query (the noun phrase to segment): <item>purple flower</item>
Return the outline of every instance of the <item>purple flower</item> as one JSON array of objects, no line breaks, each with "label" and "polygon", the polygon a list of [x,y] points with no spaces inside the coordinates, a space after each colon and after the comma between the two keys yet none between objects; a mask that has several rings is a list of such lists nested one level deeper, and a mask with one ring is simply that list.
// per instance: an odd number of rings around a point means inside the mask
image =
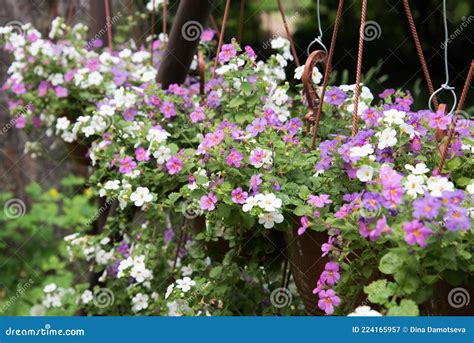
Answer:
[{"label": "purple flower", "polygon": [[208,96],[207,99],[208,105],[212,108],[217,108],[220,104],[220,98],[217,92],[215,91],[211,91]]},{"label": "purple flower", "polygon": [[166,118],[170,118],[176,116],[176,111],[174,105],[174,104],[169,101],[164,101],[162,105],[160,107],[160,111],[164,116]]},{"label": "purple flower", "polygon": [[257,193],[259,190],[259,186],[262,182],[262,174],[255,174],[257,175],[252,175],[250,179],[250,189],[255,193]]},{"label": "purple flower", "polygon": [[145,161],[145,162],[150,160],[150,156],[148,150],[147,150],[142,147],[140,147],[135,150],[135,156],[137,161]]},{"label": "purple flower", "polygon": [[20,95],[25,93],[26,91],[26,89],[23,83],[15,83],[11,88],[13,92],[17,95]]},{"label": "purple flower", "polygon": [[221,49],[221,51],[219,54],[219,61],[222,62],[228,62],[231,58],[235,57],[237,53],[233,45],[231,44],[224,44]]},{"label": "purple flower", "polygon": [[238,187],[231,192],[232,200],[234,203],[239,204],[244,204],[248,196],[248,193],[243,191],[241,187]]},{"label": "purple flower", "polygon": [[190,113],[190,118],[193,123],[195,123],[203,121],[205,118],[205,116],[203,108],[200,107],[196,107],[194,111]]},{"label": "purple flower", "polygon": [[333,250],[334,246],[334,239],[331,235],[329,238],[327,243],[322,244],[321,249],[322,253],[323,251],[322,257],[324,257],[330,253]]},{"label": "purple flower", "polygon": [[325,270],[321,275],[320,279],[328,285],[333,286],[339,281],[340,277],[339,268],[339,264],[335,262],[327,262],[325,266]]},{"label": "purple flower", "polygon": [[305,214],[300,220],[301,224],[297,231],[298,235],[303,235],[306,230],[310,225],[308,218]]},{"label": "purple flower", "polygon": [[464,198],[464,193],[461,189],[456,191],[445,191],[442,193],[442,197],[443,205],[447,206],[448,207],[454,206],[458,206],[463,202]]},{"label": "purple flower", "polygon": [[201,197],[200,200],[201,209],[204,210],[211,211],[215,209],[215,206],[218,200],[217,196],[211,192]]},{"label": "purple flower", "polygon": [[126,121],[133,121],[135,117],[138,112],[135,108],[129,108],[124,111],[124,117]]},{"label": "purple flower", "polygon": [[362,119],[370,126],[374,126],[378,123],[378,119],[382,116],[373,108],[368,108],[370,109],[366,109],[362,114]]},{"label": "purple flower", "polygon": [[394,93],[395,95],[395,89],[385,89],[383,92],[378,95],[381,99],[385,99],[393,95]]},{"label": "purple flower", "polygon": [[173,157],[172,157],[167,161],[166,166],[170,175],[173,175],[179,173],[181,170],[183,165],[181,160],[177,157],[175,156]]},{"label": "purple flower", "polygon": [[333,314],[334,310],[334,306],[338,306],[340,303],[340,299],[332,289],[327,289],[329,290],[322,290],[319,292],[319,296],[320,300],[318,302],[318,307],[322,310],[324,310],[327,315],[329,315]]},{"label": "purple flower", "polygon": [[123,257],[128,258],[130,255],[129,251],[129,247],[127,243],[123,242],[119,247],[118,245],[117,250]]},{"label": "purple flower", "polygon": [[442,206],[442,201],[430,195],[426,195],[424,198],[416,199],[413,203],[413,216],[416,218],[422,218],[431,219],[436,218]]},{"label": "purple flower", "polygon": [[267,124],[267,123],[266,119],[262,118],[257,118],[256,120],[255,118],[251,124],[247,126],[246,131],[250,133],[253,137],[255,137],[260,133],[264,131]]},{"label": "purple flower", "polygon": [[48,88],[48,82],[44,81],[41,81],[38,88],[38,96],[40,97],[44,97],[42,96],[46,95]]},{"label": "purple flower", "polygon": [[471,222],[466,209],[461,207],[450,207],[447,212],[445,219],[446,223],[446,228],[451,231],[461,230],[469,230],[471,226]]},{"label": "purple flower", "polygon": [[120,160],[119,163],[120,163],[119,172],[123,174],[127,174],[131,173],[136,166],[136,164],[131,156],[126,156],[126,157]]},{"label": "purple flower", "polygon": [[26,116],[22,116],[24,115],[17,117],[15,120],[15,127],[19,129],[24,128],[26,126],[27,120]]},{"label": "purple flower", "polygon": [[451,117],[446,116],[443,112],[437,112],[435,113],[431,112],[428,116],[428,123],[431,128],[435,129],[446,130],[449,126],[451,122]]},{"label": "purple flower", "polygon": [[58,86],[54,89],[57,97],[67,97],[68,95],[68,90],[66,88],[59,86]]},{"label": "purple flower", "polygon": [[318,196],[310,195],[308,200],[307,203],[314,206],[318,208],[322,208],[327,204],[331,204],[332,202],[332,200],[330,200],[329,195],[326,194],[322,194]]},{"label": "purple flower", "polygon": [[206,29],[202,32],[201,37],[201,41],[206,42],[212,41],[213,38],[215,34],[215,31],[211,29]]},{"label": "purple flower", "polygon": [[166,228],[166,229],[164,233],[164,240],[169,242],[170,241],[174,238],[175,234],[173,229],[170,227]]},{"label": "purple flower", "polygon": [[326,94],[325,101],[330,104],[335,105],[337,106],[342,104],[347,97],[346,93],[339,88],[337,87],[333,87],[333,88],[329,90]]},{"label": "purple flower", "polygon": [[419,220],[415,219],[416,220],[410,221],[405,223],[403,227],[405,232],[405,236],[404,238],[406,242],[410,245],[415,245],[417,244],[424,248],[427,244],[426,239],[432,235],[432,230],[424,226]]},{"label": "purple flower", "polygon": [[244,49],[248,56],[252,59],[256,59],[257,56],[253,49],[249,46],[247,44]]},{"label": "purple flower", "polygon": [[240,167],[241,165],[240,161],[241,162],[243,158],[243,154],[237,151],[236,149],[232,148],[230,153],[229,154],[226,159],[226,164],[230,166]]}]

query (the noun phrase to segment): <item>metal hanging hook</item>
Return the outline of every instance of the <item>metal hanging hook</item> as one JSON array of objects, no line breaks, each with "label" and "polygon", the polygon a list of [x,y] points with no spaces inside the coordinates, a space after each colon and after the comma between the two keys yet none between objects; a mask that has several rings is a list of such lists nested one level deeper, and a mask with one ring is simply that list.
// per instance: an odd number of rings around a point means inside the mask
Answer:
[{"label": "metal hanging hook", "polygon": [[327,54],[328,50],[322,40],[323,36],[322,27],[321,29],[320,9],[320,0],[317,0],[317,22],[318,24],[319,36],[317,37],[311,42],[310,43],[307,48],[307,55],[310,55],[311,47],[315,44],[319,44]]},{"label": "metal hanging hook", "polygon": [[444,53],[445,75],[446,79],[444,83],[430,96],[428,104],[430,110],[433,111],[432,105],[432,101],[435,96],[439,93],[445,90],[450,92],[453,96],[454,102],[452,107],[448,114],[452,114],[456,108],[457,102],[457,96],[455,91],[455,87],[449,85],[450,79],[449,75],[448,56],[449,33],[448,29],[447,18],[447,3],[446,5],[447,0],[443,0],[443,18],[445,34],[444,47]]}]

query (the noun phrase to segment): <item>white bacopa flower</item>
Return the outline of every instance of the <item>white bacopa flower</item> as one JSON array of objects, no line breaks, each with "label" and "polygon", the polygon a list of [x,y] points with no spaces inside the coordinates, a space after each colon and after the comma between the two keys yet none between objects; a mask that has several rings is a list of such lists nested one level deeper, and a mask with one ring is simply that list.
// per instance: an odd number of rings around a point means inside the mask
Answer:
[{"label": "white bacopa flower", "polygon": [[271,101],[275,103],[276,105],[281,106],[287,102],[289,98],[287,94],[285,89],[281,88],[277,88],[271,97]]},{"label": "white bacopa flower", "polygon": [[188,276],[192,275],[193,271],[192,267],[190,266],[192,265],[186,265],[188,266],[184,266],[181,268],[181,272],[183,276]]},{"label": "white bacopa flower", "polygon": [[182,279],[180,279],[176,280],[176,287],[180,289],[185,293],[189,291],[191,288],[192,287],[196,285],[196,282],[188,277],[187,276]]},{"label": "white bacopa flower", "polygon": [[474,194],[474,183],[469,184],[466,188],[466,191],[470,194],[472,194],[470,195]]},{"label": "white bacopa flower", "polygon": [[283,37],[277,37],[271,41],[271,45],[272,49],[277,49],[275,50],[282,49],[290,46],[289,40]]},{"label": "white bacopa flower", "polygon": [[382,316],[380,313],[374,310],[373,310],[368,306],[360,306],[356,308],[354,312],[351,313],[347,316]]},{"label": "white bacopa flower", "polygon": [[431,195],[435,197],[441,197],[443,192],[448,191],[454,191],[454,184],[447,179],[446,177],[439,177],[433,176],[435,177],[430,177],[427,182],[427,187],[430,192]]},{"label": "white bacopa flower", "polygon": [[420,175],[416,175],[410,174],[412,175],[408,175],[406,180],[404,184],[404,187],[408,195],[414,198],[416,198],[420,193],[420,195],[425,193],[424,192],[426,188],[424,185],[424,177]]},{"label": "white bacopa flower", "polygon": [[273,212],[277,209],[281,208],[282,204],[282,203],[281,199],[278,199],[273,193],[265,194],[265,195],[260,193],[254,197],[257,201],[258,206],[268,212]]},{"label": "white bacopa flower", "polygon": [[412,174],[417,175],[422,175],[427,173],[430,171],[427,167],[425,163],[418,163],[414,166],[407,164],[405,165],[405,169],[409,170]]},{"label": "white bacopa flower", "polygon": [[406,133],[410,138],[414,138],[415,136],[415,128],[411,125],[404,122],[399,126],[401,134]]},{"label": "white bacopa flower", "polygon": [[110,238],[109,237],[105,237],[101,239],[99,243],[102,245],[106,245],[110,242]]},{"label": "white bacopa flower", "polygon": [[165,295],[165,299],[168,299],[172,292],[174,288],[174,284],[170,284],[167,288]]},{"label": "white bacopa flower", "polygon": [[153,198],[153,197],[150,193],[149,189],[146,187],[138,187],[135,192],[133,192],[130,196],[130,200],[135,203],[134,204],[135,206],[140,207],[146,202],[151,202]]},{"label": "white bacopa flower", "polygon": [[373,176],[374,170],[371,166],[365,165],[363,165],[357,170],[356,175],[359,180],[363,182],[367,182],[371,180]]},{"label": "white bacopa flower", "polygon": [[82,303],[87,304],[91,301],[93,300],[93,295],[92,291],[88,290],[86,290],[82,293],[81,298]]},{"label": "white bacopa flower", "polygon": [[397,135],[397,131],[391,128],[386,128],[381,133],[379,132],[375,135],[379,138],[379,142],[377,148],[381,150],[396,145],[397,141],[398,141],[396,137]]},{"label": "white bacopa flower", "polygon": [[365,144],[365,145],[360,147],[358,146],[357,146],[350,148],[350,157],[364,157],[370,155],[374,152],[374,150],[371,144]]},{"label": "white bacopa flower", "polygon": [[90,73],[88,77],[88,84],[91,85],[100,86],[103,81],[103,76],[97,71],[93,71],[95,72]]},{"label": "white bacopa flower", "polygon": [[132,311],[134,312],[138,312],[144,309],[148,308],[149,304],[148,305],[149,296],[146,294],[141,293],[137,293],[132,299]]},{"label": "white bacopa flower", "polygon": [[112,106],[106,104],[102,104],[99,109],[98,113],[104,116],[113,116],[115,112],[115,108]]},{"label": "white bacopa flower", "polygon": [[279,223],[283,222],[284,218],[282,214],[277,212],[271,212],[267,213],[264,213],[259,215],[259,224],[262,224],[266,229],[270,229],[274,227],[275,223]]},{"label": "white bacopa flower", "polygon": [[113,257],[113,253],[112,251],[108,252],[102,249],[100,249],[96,252],[96,256],[95,258],[97,263],[101,265],[107,265],[112,258]]},{"label": "white bacopa flower", "polygon": [[117,277],[120,278],[124,276],[124,274],[125,270],[131,267],[134,263],[132,258],[130,257],[126,258],[128,259],[123,260],[119,263]]},{"label": "white bacopa flower", "polygon": [[397,110],[398,109],[391,109],[383,112],[384,115],[383,120],[384,121],[389,125],[396,124],[396,125],[400,125],[404,123],[404,119],[406,115],[406,112]]},{"label": "white bacopa flower", "polygon": [[153,154],[154,158],[156,158],[158,164],[163,164],[167,162],[171,157],[171,151],[168,147],[164,146],[160,146]]},{"label": "white bacopa flower", "polygon": [[248,212],[252,210],[253,207],[258,205],[259,200],[255,197],[251,196],[249,196],[246,200],[242,207],[242,209],[244,212]]},{"label": "white bacopa flower", "polygon": [[152,279],[152,274],[150,270],[146,268],[144,263],[136,263],[132,268],[130,274],[137,282],[138,283],[142,283],[147,280]]},{"label": "white bacopa flower", "polygon": [[161,128],[157,127],[152,127],[148,132],[146,139],[150,142],[155,142],[155,141],[159,143],[166,141],[167,137],[171,135],[168,132]]},{"label": "white bacopa flower", "polygon": [[304,66],[301,66],[296,68],[294,74],[294,78],[298,80],[301,80],[302,76],[304,72]]},{"label": "white bacopa flower", "polygon": [[65,130],[69,127],[70,123],[69,119],[65,117],[61,117],[57,119],[56,124],[56,129],[59,130]]},{"label": "white bacopa flower", "polygon": [[104,185],[104,189],[109,190],[118,190],[120,187],[120,181],[118,180],[108,180]]},{"label": "white bacopa flower", "polygon": [[44,293],[51,293],[53,292],[57,289],[57,285],[55,283],[51,283],[51,284],[46,285],[43,290]]}]

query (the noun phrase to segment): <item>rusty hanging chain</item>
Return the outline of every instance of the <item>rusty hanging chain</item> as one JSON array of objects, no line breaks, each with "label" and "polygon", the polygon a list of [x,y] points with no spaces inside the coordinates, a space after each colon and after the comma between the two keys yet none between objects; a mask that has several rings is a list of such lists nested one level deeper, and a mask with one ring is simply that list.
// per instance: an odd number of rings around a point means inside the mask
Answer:
[{"label": "rusty hanging chain", "polygon": [[281,0],[277,0],[279,9],[282,19],[287,36],[289,41],[290,41],[290,45],[293,57],[295,61],[296,66],[300,68],[300,62],[298,56],[296,52],[295,44],[290,31],[287,23],[285,14],[284,9],[282,5]]},{"label": "rusty hanging chain", "polygon": [[358,107],[359,98],[360,94],[360,85],[362,64],[363,50],[364,37],[365,25],[367,9],[367,0],[363,0],[362,7],[361,16],[361,20],[359,36],[359,43],[357,63],[356,78],[354,100],[354,108],[352,126],[352,138],[357,132]]},{"label": "rusty hanging chain", "polygon": [[219,60],[219,55],[222,48],[225,32],[225,30],[229,13],[230,9],[230,0],[226,0],[226,4],[225,9],[223,20],[219,37],[218,45],[216,53],[215,61],[212,73],[212,79],[214,79]]},{"label": "rusty hanging chain", "polygon": [[[430,75],[427,64],[419,38],[411,10],[409,4],[408,0],[403,0],[404,9],[407,17],[414,42],[424,75],[430,94],[433,95],[434,89],[432,81]],[[439,104],[436,95],[431,99],[436,108],[438,108]]]},{"label": "rusty hanging chain", "polygon": [[332,61],[334,53],[336,41],[342,15],[343,8],[344,4],[344,0],[339,0],[339,2],[334,25],[331,41],[328,57],[326,63],[326,67],[324,75],[321,96],[320,102],[317,111],[314,124],[312,138],[311,149],[314,149],[316,141],[320,118],[322,111],[326,89],[328,84],[330,75],[332,71]]}]

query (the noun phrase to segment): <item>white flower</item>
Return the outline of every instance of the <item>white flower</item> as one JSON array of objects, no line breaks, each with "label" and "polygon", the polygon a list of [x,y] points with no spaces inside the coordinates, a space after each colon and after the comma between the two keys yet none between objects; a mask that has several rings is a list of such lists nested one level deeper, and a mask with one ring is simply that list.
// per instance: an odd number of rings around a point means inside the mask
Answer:
[{"label": "white flower", "polygon": [[117,277],[120,278],[123,276],[124,276],[124,271],[133,265],[133,259],[130,257],[126,258],[128,259],[123,260],[119,263]]},{"label": "white flower", "polygon": [[273,101],[276,105],[281,106],[287,102],[289,98],[287,94],[285,89],[281,88],[277,88],[271,97],[272,103]]},{"label": "white flower", "polygon": [[109,243],[110,242],[110,238],[109,237],[105,237],[101,239],[100,242],[101,245],[105,245]]},{"label": "white flower", "polygon": [[430,192],[431,195],[435,197],[441,197],[443,192],[448,191],[454,191],[454,184],[451,182],[445,177],[430,177],[427,182],[427,187]]},{"label": "white flower", "polygon": [[289,40],[283,37],[277,37],[271,41],[271,45],[272,49],[282,49],[290,46]]},{"label": "white flower", "polygon": [[59,130],[65,130],[69,127],[70,123],[69,119],[65,117],[61,117],[57,119],[56,125],[56,129]]},{"label": "white flower", "polygon": [[382,316],[380,313],[374,310],[373,310],[368,306],[360,306],[356,308],[354,312],[349,314],[348,316]]},{"label": "white flower", "polygon": [[300,66],[295,69],[294,76],[295,79],[299,80],[301,79],[304,72],[304,66]]},{"label": "white flower", "polygon": [[45,316],[46,312],[45,307],[42,305],[37,304],[37,305],[32,306],[30,310],[30,316]]},{"label": "white flower", "polygon": [[417,175],[421,175],[425,174],[429,172],[429,170],[426,165],[427,164],[421,163],[417,163],[415,167],[411,166],[413,165],[407,164],[405,165],[405,169],[409,170],[412,174]]},{"label": "white flower", "polygon": [[406,123],[403,123],[399,126],[401,134],[402,133],[405,133],[408,134],[412,139],[415,135],[415,129],[413,126]]},{"label": "white flower", "polygon": [[270,212],[268,213],[260,214],[259,217],[259,224],[263,224],[264,228],[269,229],[273,228],[275,224],[275,223],[279,223],[283,222],[284,218],[283,215],[277,212]]},{"label": "white flower", "polygon": [[367,182],[371,180],[373,176],[374,170],[371,166],[363,165],[357,170],[356,175],[359,180],[363,182]]},{"label": "white flower", "polygon": [[89,302],[93,300],[93,294],[90,290],[86,290],[82,293],[81,298],[81,299],[84,304],[88,304]]},{"label": "white flower", "polygon": [[424,177],[420,175],[415,175],[411,174],[413,175],[408,175],[406,180],[404,184],[404,187],[407,192],[407,194],[415,198],[419,195],[417,194],[423,194],[425,189],[424,182]]},{"label": "white flower", "polygon": [[54,292],[57,288],[57,285],[55,283],[51,283],[51,284],[46,285],[43,290],[45,294],[46,293],[50,293]]},{"label": "white flower", "polygon": [[397,142],[397,137],[396,139],[397,134],[396,130],[395,130],[391,128],[385,128],[380,134],[380,132],[375,135],[379,138],[378,149],[382,150],[388,147],[390,147],[394,146]]},{"label": "white flower", "polygon": [[168,161],[171,157],[171,151],[168,147],[164,146],[160,146],[157,151],[154,152],[153,155],[157,160],[158,165],[159,164],[163,164]]},{"label": "white flower", "polygon": [[91,85],[100,86],[103,80],[103,77],[99,72],[95,71],[91,73],[90,73],[88,77],[88,81],[89,85]]},{"label": "white flower", "polygon": [[364,157],[369,155],[373,153],[375,151],[374,150],[371,144],[365,144],[365,145],[360,147],[358,146],[357,146],[350,148],[350,157]]},{"label": "white flower", "polygon": [[112,251],[108,252],[102,249],[101,249],[96,252],[96,256],[95,258],[97,263],[103,265],[107,265],[110,260],[111,260],[113,256],[113,252]]},{"label": "white flower", "polygon": [[189,265],[187,266],[183,266],[181,269],[182,275],[184,276],[188,276],[192,275],[193,271],[192,267]]},{"label": "white flower", "polygon": [[174,288],[174,284],[170,284],[167,288],[165,295],[165,299],[169,299],[168,298],[171,294]]},{"label": "white flower", "polygon": [[323,76],[319,71],[317,67],[314,67],[312,73],[312,80],[314,84],[318,85],[321,81],[323,77]]},{"label": "white flower", "polygon": [[407,113],[403,111],[399,111],[395,109],[391,109],[383,112],[384,116],[383,120],[388,124],[391,125],[393,124],[400,125],[404,123],[404,119]]},{"label": "white flower", "polygon": [[132,268],[130,274],[130,276],[134,278],[137,282],[138,283],[143,283],[145,280],[152,279],[152,274],[150,270],[146,268],[144,263],[136,263]]},{"label": "white flower", "polygon": [[474,194],[474,183],[469,184],[466,188],[466,191],[470,194],[472,194],[470,195]]},{"label": "white flower", "polygon": [[153,197],[147,187],[138,187],[135,192],[133,192],[130,196],[130,200],[133,201],[135,206],[140,207],[146,202],[148,202],[152,201]]},{"label": "white flower", "polygon": [[161,128],[157,127],[152,127],[149,131],[146,137],[146,138],[149,142],[153,142],[155,141],[159,143],[162,142],[166,141],[167,137],[171,135],[166,131]]},{"label": "white flower", "polygon": [[272,193],[268,194],[264,194],[266,195],[260,193],[260,194],[256,195],[255,198],[258,202],[258,206],[268,212],[273,212],[277,209],[281,208],[282,204],[282,203],[281,199],[279,199]]},{"label": "white flower", "polygon": [[256,197],[251,196],[249,197],[248,197],[243,205],[242,209],[244,212],[248,212],[251,211],[254,206],[257,206],[259,201],[258,200]]},{"label": "white flower", "polygon": [[108,180],[104,185],[104,189],[109,190],[118,190],[120,187],[120,181],[118,180]]},{"label": "white flower", "polygon": [[182,291],[186,293],[187,292],[191,289],[191,287],[196,285],[196,282],[188,277],[187,276],[182,279],[180,279],[176,280],[177,288],[181,289]]},{"label": "white flower", "polygon": [[115,108],[112,106],[106,104],[102,104],[104,105],[101,105],[98,112],[102,115],[105,116],[113,116],[115,112]]},{"label": "white flower", "polygon": [[148,303],[149,297],[147,294],[139,293],[132,298],[132,311],[134,312],[138,312],[144,309],[148,308]]}]

